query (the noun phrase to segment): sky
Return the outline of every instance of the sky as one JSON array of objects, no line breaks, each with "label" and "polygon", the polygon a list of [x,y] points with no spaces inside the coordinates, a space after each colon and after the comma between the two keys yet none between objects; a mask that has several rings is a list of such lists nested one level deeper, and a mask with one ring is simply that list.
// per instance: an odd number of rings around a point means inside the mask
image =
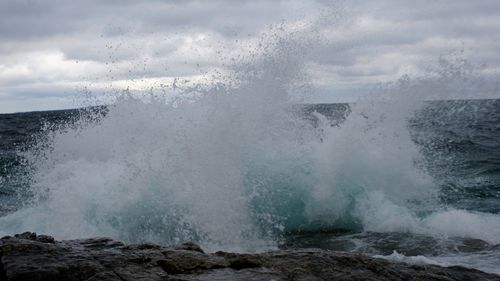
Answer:
[{"label": "sky", "polygon": [[445,0],[398,1],[394,0],[360,1],[292,0],[288,1],[178,0],[163,1],[101,0],[74,1],[58,0],[0,0],[0,113],[80,107],[89,96],[99,98],[126,89],[139,92],[157,89],[178,80],[201,81],[206,73],[218,73],[227,71],[229,60],[247,54],[268,34],[278,26],[298,30],[305,23],[314,22],[322,41],[306,57],[306,70],[315,89],[310,102],[349,101],[405,76],[417,78],[445,75],[458,71],[463,79],[472,77],[486,86],[463,95],[468,98],[484,98],[499,97],[498,76],[500,72],[500,0]]}]

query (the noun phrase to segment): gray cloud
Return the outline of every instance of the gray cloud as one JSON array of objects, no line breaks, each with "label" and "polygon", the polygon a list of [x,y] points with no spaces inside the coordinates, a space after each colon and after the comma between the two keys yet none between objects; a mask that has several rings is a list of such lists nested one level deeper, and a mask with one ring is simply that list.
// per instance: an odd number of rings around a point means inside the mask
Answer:
[{"label": "gray cloud", "polygon": [[494,81],[500,72],[500,2],[491,0],[477,1],[398,1],[394,0],[374,1],[354,1],[334,3],[330,1],[271,1],[259,0],[247,2],[224,0],[200,1],[137,1],[99,0],[79,1],[55,0],[5,0],[0,3],[0,111],[29,110],[43,99],[43,110],[53,102],[55,107],[69,106],[71,92],[91,85],[95,91],[107,91],[114,85],[131,85],[137,88],[150,82],[170,81],[175,77],[196,77],[209,71],[224,71],[232,58],[249,54],[265,33],[271,33],[270,26],[284,21],[286,27],[303,21],[316,23],[314,30],[324,39],[309,52],[307,64],[322,100],[331,100],[358,95],[375,84],[394,80],[404,74],[427,75],[440,56],[455,50],[465,50],[461,55],[480,67],[478,71],[489,77],[487,81]]},{"label": "gray cloud", "polygon": [[285,8],[290,4],[285,1],[255,1],[244,3],[236,1],[105,1],[91,0],[82,2],[59,0],[46,1],[36,0],[7,0],[0,2],[0,35],[4,39],[16,40],[20,39],[39,38],[62,34],[92,30],[100,32],[102,36],[111,37],[124,34],[131,31],[140,32],[174,31],[182,32],[184,28],[191,28],[203,31],[217,31],[228,36],[253,32],[263,26],[281,19],[290,12]]}]

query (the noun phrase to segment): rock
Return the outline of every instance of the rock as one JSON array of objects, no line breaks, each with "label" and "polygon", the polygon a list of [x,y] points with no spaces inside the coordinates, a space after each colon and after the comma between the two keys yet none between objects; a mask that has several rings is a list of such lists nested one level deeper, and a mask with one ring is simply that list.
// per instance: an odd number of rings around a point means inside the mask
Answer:
[{"label": "rock", "polygon": [[119,281],[138,280],[302,280],[462,280],[500,280],[500,276],[462,267],[441,267],[433,265],[418,266],[392,262],[363,255],[315,249],[282,250],[257,254],[243,254],[223,252],[212,254],[204,253],[200,247],[193,243],[186,243],[174,248],[168,248],[150,243],[134,245],[126,245],[108,238],[99,238],[58,241],[49,236],[26,233],[0,239],[0,280],[12,281],[33,280],[51,280],[80,281],[113,280]]},{"label": "rock", "polygon": [[205,253],[204,252],[201,248],[201,247],[192,242],[186,242],[174,248],[178,250],[183,250],[196,251],[201,253]]},{"label": "rock", "polygon": [[223,252],[217,252],[216,255],[224,257],[228,263],[228,267],[239,270],[245,268],[252,268],[261,267],[263,264],[262,260],[258,255],[254,254],[239,254]]},{"label": "rock", "polygon": [[25,232],[21,234],[15,234],[14,237],[19,238],[25,239],[34,240],[37,238],[37,234],[33,232]]},{"label": "rock", "polygon": [[36,241],[42,242],[45,243],[55,243],[55,239],[51,236],[45,235],[39,235],[36,237]]},{"label": "rock", "polygon": [[474,252],[484,250],[491,246],[488,242],[478,239],[468,239],[463,241],[462,240],[462,244],[457,246],[457,249],[461,252]]},{"label": "rock", "polygon": [[162,252],[166,258],[158,263],[167,273],[172,274],[186,273],[190,273],[202,270],[208,270],[212,269],[225,268],[229,266],[229,264],[224,258],[212,255],[209,255],[195,251],[181,250],[164,250]]}]

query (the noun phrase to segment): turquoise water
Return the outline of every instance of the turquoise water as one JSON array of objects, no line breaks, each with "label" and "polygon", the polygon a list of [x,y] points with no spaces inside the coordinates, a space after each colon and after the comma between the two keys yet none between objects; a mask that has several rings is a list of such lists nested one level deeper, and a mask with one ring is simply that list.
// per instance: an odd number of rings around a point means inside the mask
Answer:
[{"label": "turquoise water", "polygon": [[[186,122],[177,112],[187,113],[182,107],[146,104],[132,99],[93,114],[69,111],[0,115],[2,148],[1,161],[1,233],[8,234],[29,230],[52,234],[60,239],[104,235],[131,242],[150,240],[169,245],[192,239],[209,249],[228,249],[244,251],[258,251],[280,247],[317,247],[347,251],[359,251],[395,260],[416,261],[412,257],[425,256],[425,261],[444,265],[459,264],[496,272],[492,266],[498,259],[500,172],[500,101],[494,100],[423,102],[409,119],[369,122],[370,114],[357,112],[362,105],[333,104],[294,106],[283,111],[286,119],[269,122],[270,127],[260,125],[261,114],[246,116],[239,120],[229,120],[213,114],[218,129],[203,114]],[[407,133],[393,134],[403,127]],[[126,124],[118,121],[131,117]]]}]

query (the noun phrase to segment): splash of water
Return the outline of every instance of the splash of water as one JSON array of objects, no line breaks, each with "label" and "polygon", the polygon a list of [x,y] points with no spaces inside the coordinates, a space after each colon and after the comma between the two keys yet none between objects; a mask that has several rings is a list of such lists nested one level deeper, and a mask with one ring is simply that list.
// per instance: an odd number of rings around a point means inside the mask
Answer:
[{"label": "splash of water", "polygon": [[278,38],[258,56],[252,56],[251,62],[238,65],[225,84],[218,83],[201,91],[199,86],[190,99],[167,102],[161,98],[153,97],[147,101],[125,94],[109,107],[106,116],[101,118],[82,117],[76,124],[47,132],[47,139],[27,153],[26,157],[34,168],[32,190],[37,195],[30,206],[0,219],[2,232],[10,233],[28,230],[54,234],[59,239],[95,236],[108,236],[130,242],[151,241],[169,245],[193,239],[209,250],[218,249],[252,251],[276,247],[281,235],[288,232],[343,228],[383,232],[395,231],[454,236],[470,236],[497,243],[500,232],[497,216],[443,208],[439,203],[437,185],[425,170],[419,146],[412,141],[408,121],[419,107],[421,96],[408,95],[408,89],[414,91],[415,87],[396,86],[395,93],[374,99],[363,99],[352,105],[350,114],[342,124],[333,126],[321,115],[315,114],[320,123],[314,126],[299,114],[289,93],[297,90],[303,75],[303,55],[309,41],[292,35],[291,38]]}]

